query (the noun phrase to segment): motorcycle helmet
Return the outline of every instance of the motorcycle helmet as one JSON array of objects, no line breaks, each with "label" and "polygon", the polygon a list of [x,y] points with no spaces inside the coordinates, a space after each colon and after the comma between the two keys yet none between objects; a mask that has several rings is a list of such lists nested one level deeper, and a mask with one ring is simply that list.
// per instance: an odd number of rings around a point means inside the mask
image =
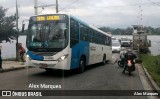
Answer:
[{"label": "motorcycle helmet", "polygon": [[132,50],[130,49],[128,49],[128,52],[132,52]]}]

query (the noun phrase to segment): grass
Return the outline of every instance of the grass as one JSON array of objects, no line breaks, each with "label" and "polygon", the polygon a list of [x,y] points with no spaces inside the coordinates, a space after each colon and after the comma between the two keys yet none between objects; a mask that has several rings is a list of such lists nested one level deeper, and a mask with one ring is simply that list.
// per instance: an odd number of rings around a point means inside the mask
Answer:
[{"label": "grass", "polygon": [[160,55],[155,56],[144,54],[140,54],[142,55],[139,55],[140,60],[142,60],[143,65],[147,70],[152,77],[155,82],[156,82],[159,87],[160,87]]}]

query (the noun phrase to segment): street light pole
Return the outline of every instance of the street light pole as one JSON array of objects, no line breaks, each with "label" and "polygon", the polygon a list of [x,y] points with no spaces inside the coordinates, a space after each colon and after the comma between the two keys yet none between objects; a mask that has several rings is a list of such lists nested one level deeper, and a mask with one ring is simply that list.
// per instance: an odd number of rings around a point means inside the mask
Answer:
[{"label": "street light pole", "polygon": [[16,60],[19,61],[19,54],[18,41],[19,34],[18,23],[18,9],[17,0],[16,1],[16,28],[17,32],[16,41]]}]

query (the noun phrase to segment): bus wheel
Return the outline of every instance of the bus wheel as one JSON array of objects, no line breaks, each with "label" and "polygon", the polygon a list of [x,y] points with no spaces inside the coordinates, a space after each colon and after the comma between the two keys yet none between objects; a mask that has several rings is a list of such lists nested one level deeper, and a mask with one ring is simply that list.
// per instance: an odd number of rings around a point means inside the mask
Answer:
[{"label": "bus wheel", "polygon": [[85,72],[84,71],[86,63],[85,58],[86,57],[81,57],[79,64],[79,68],[78,69],[79,73]]},{"label": "bus wheel", "polygon": [[46,72],[50,73],[53,72],[53,69],[47,68],[45,68]]},{"label": "bus wheel", "polygon": [[104,54],[102,64],[105,65],[106,63],[106,56]]}]

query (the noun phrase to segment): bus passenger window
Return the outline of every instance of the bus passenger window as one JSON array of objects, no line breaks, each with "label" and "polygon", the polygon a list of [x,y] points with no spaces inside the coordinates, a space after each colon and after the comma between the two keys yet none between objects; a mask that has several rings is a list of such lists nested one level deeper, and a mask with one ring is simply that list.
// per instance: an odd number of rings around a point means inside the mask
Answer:
[{"label": "bus passenger window", "polygon": [[109,46],[111,46],[111,37],[109,37]]},{"label": "bus passenger window", "polygon": [[82,25],[80,25],[80,39],[86,41],[88,41],[88,30],[86,26]]},{"label": "bus passenger window", "polygon": [[78,29],[79,31],[78,24],[75,20],[70,19],[72,20],[69,22],[71,22],[70,25],[70,46],[72,47],[76,44],[78,43],[79,39],[79,34]]},{"label": "bus passenger window", "polygon": [[109,45],[109,39],[106,35],[106,45]]}]

